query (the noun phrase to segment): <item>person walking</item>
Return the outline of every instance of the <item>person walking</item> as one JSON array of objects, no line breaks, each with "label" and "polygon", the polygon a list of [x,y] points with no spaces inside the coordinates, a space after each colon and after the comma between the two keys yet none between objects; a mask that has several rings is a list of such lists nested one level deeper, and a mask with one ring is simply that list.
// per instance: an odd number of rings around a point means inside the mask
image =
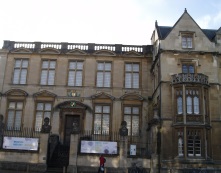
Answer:
[{"label": "person walking", "polygon": [[100,165],[98,171],[98,173],[104,173],[104,164],[106,161],[106,160],[102,154],[101,154],[99,159],[100,161]]}]

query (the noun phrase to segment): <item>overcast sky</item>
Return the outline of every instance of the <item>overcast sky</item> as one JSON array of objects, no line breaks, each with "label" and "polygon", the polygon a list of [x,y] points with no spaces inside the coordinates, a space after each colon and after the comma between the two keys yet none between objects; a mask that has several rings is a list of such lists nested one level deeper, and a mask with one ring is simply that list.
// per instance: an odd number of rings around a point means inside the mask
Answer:
[{"label": "overcast sky", "polygon": [[150,42],[151,35],[154,29],[155,22],[157,19],[159,26],[173,26],[183,13],[185,8],[202,29],[219,29],[221,26],[221,0],[0,0],[1,7],[0,12],[0,20],[1,24],[0,31],[0,48],[3,44],[3,40],[20,41],[26,41],[30,42],[34,41],[49,42],[89,43],[106,44],[148,45]]}]

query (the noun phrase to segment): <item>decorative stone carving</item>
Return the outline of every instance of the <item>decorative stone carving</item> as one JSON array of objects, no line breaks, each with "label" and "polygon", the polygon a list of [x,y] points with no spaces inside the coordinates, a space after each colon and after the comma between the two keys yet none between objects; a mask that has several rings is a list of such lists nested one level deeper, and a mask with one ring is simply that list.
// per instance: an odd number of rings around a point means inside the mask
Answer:
[{"label": "decorative stone carving", "polygon": [[44,120],[44,124],[42,126],[41,132],[44,133],[50,133],[51,129],[51,125],[49,125],[49,122],[50,120],[47,116]]},{"label": "decorative stone carving", "polygon": [[120,136],[128,136],[127,122],[126,121],[122,121],[121,124],[121,128],[119,130]]}]

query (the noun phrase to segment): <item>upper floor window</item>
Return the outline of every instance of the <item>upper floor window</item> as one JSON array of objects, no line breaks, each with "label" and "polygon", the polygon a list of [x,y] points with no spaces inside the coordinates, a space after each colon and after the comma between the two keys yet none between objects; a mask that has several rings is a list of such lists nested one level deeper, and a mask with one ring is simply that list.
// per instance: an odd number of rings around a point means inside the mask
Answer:
[{"label": "upper floor window", "polygon": [[109,62],[98,62],[97,67],[97,79],[96,86],[99,87],[111,87],[111,63]]},{"label": "upper floor window", "polygon": [[20,130],[22,123],[23,107],[23,102],[19,101],[10,101],[8,105],[7,120],[7,127],[10,131],[10,129]]},{"label": "upper floor window", "polygon": [[68,86],[82,86],[82,82],[83,70],[83,62],[81,61],[73,61],[69,62],[69,67],[68,82]]},{"label": "upper floor window", "polygon": [[54,60],[44,60],[43,59],[42,64],[41,78],[40,83],[42,85],[54,85],[55,77],[55,73],[56,61]]},{"label": "upper floor window", "polygon": [[194,64],[182,64],[182,73],[195,73],[195,68]]},{"label": "upper floor window", "polygon": [[109,134],[110,118],[110,106],[108,105],[103,105],[98,104],[96,105],[95,106],[94,124],[94,134],[107,134],[105,135]]},{"label": "upper floor window", "polygon": [[189,34],[183,34],[182,37],[182,48],[193,48],[193,35]]},{"label": "upper floor window", "polygon": [[131,106],[125,106],[124,109],[124,121],[128,122],[127,123],[128,133],[129,136],[138,136],[139,134],[139,123],[140,113],[140,109],[139,107]]},{"label": "upper floor window", "polygon": [[200,113],[200,93],[199,89],[195,88],[186,88],[185,91],[185,103],[183,103],[183,98],[183,94],[182,89],[177,89],[176,92],[176,98],[177,110],[177,114],[179,115],[183,114],[183,104],[186,106],[186,113],[191,115],[192,114],[199,115]]},{"label": "upper floor window", "polygon": [[27,77],[28,65],[28,60],[26,59],[16,59],[15,61],[14,68],[13,83],[14,84],[26,84]]},{"label": "upper floor window", "polygon": [[40,131],[43,124],[45,118],[48,117],[49,119],[51,118],[52,110],[52,103],[50,102],[38,102],[36,106],[36,112],[35,123],[35,127],[36,131]]},{"label": "upper floor window", "polygon": [[139,88],[139,77],[140,65],[137,63],[126,63],[125,66],[125,88]]}]

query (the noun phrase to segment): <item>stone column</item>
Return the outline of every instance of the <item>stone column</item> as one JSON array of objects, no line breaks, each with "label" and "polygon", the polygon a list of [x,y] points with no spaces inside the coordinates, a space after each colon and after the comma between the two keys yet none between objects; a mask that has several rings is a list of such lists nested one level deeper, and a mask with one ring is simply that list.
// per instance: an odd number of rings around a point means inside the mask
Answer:
[{"label": "stone column", "polygon": [[40,139],[39,154],[38,162],[42,167],[41,171],[43,168],[46,172],[47,167],[46,163],[47,159],[47,155],[48,145],[49,134],[47,133],[41,133],[40,135]]},{"label": "stone column", "polygon": [[69,157],[69,165],[67,169],[67,172],[69,173],[69,172],[73,173],[77,173],[77,158],[78,150],[79,138],[79,134],[71,134],[70,148]]}]

